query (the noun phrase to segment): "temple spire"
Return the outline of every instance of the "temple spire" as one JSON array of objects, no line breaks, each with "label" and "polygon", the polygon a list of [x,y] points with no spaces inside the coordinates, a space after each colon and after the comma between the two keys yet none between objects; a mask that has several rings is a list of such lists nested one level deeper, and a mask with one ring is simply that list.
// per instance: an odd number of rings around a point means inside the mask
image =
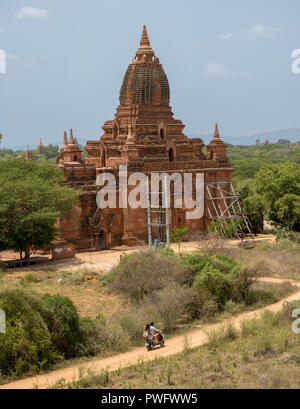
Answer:
[{"label": "temple spire", "polygon": [[68,142],[67,133],[66,131],[64,132],[63,143],[62,147],[63,149],[66,148],[68,146]]},{"label": "temple spire", "polygon": [[143,25],[143,29],[141,38],[140,43],[140,47],[151,47],[147,32],[146,25]]},{"label": "temple spire", "polygon": [[218,125],[219,124],[215,123],[215,128],[214,135],[213,139],[220,139],[220,137],[218,129]]},{"label": "temple spire", "polygon": [[73,132],[71,128],[70,131],[69,145],[76,145],[76,142],[73,136]]},{"label": "temple spire", "polygon": [[139,47],[136,53],[136,57],[137,57],[139,61],[144,60],[143,62],[151,61],[152,57],[154,56],[154,52],[151,47],[147,32],[146,26],[144,25],[143,27],[142,34]]}]

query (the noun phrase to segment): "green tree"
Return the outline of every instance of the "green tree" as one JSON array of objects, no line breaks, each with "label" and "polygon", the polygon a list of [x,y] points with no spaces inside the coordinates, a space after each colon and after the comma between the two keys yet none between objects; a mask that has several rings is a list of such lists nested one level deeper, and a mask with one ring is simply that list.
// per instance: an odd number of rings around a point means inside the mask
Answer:
[{"label": "green tree", "polygon": [[188,233],[188,229],[185,227],[183,228],[174,228],[171,233],[170,236],[171,242],[173,243],[178,243],[179,255],[181,255],[181,245],[183,236],[187,233]]},{"label": "green tree", "polygon": [[49,160],[51,158],[55,158],[57,157],[59,146],[50,144],[44,147],[44,154],[47,160]]},{"label": "green tree", "polygon": [[257,192],[265,198],[269,211],[269,219],[278,227],[286,227],[293,230],[300,231],[300,169],[298,165],[293,163],[285,163],[281,164],[276,164],[261,167],[255,176],[255,181]]},{"label": "green tree", "polygon": [[0,250],[12,249],[18,251],[21,258],[28,258],[32,251],[50,244],[54,239],[57,233],[55,223],[58,217],[71,211],[72,207],[76,204],[78,196],[81,193],[64,185],[63,172],[59,169],[54,168],[50,166],[40,166],[36,163],[23,160],[14,160],[0,161]]},{"label": "green tree", "polygon": [[241,198],[244,210],[250,222],[253,234],[262,233],[264,228],[264,216],[266,212],[266,204],[263,196],[257,193],[255,183],[253,179],[247,179],[240,183],[239,186],[241,194]]}]

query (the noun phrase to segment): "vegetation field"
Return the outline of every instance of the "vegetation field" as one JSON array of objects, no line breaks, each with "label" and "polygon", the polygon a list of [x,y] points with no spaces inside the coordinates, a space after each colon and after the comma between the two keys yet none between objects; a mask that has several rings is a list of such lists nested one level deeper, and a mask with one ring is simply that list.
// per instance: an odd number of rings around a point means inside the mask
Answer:
[{"label": "vegetation field", "polygon": [[291,328],[291,311],[300,307],[300,301],[286,304],[282,312],[274,313],[267,311],[263,314],[262,318],[247,320],[242,323],[242,331],[240,335],[233,327],[225,327],[219,331],[209,334],[209,341],[207,345],[193,349],[189,349],[188,338],[184,350],[179,354],[166,358],[159,358],[152,361],[142,362],[137,365],[111,372],[105,371],[100,373],[82,372],[79,380],[72,383],[65,383],[63,379],[52,387],[57,388],[197,388],[300,388],[299,368],[300,358],[300,334],[294,334]]},{"label": "vegetation field", "polygon": [[[7,310],[7,333],[0,346],[1,383],[27,374],[42,373],[74,359],[101,356],[123,352],[137,345],[144,345],[141,336],[146,322],[154,320],[158,327],[163,328],[168,338],[187,331],[202,323],[220,322],[244,311],[250,311],[283,299],[297,289],[287,281],[282,283],[261,281],[260,277],[279,277],[299,279],[299,247],[288,240],[281,240],[269,244],[262,242],[250,250],[227,246],[227,241],[218,242],[216,247],[212,238],[210,242],[199,243],[199,250],[191,253],[183,253],[181,257],[170,249],[153,252],[146,251],[128,254],[109,272],[73,271],[50,269],[20,273],[1,272],[0,308]],[[286,263],[285,256],[290,260],[290,265]]]}]

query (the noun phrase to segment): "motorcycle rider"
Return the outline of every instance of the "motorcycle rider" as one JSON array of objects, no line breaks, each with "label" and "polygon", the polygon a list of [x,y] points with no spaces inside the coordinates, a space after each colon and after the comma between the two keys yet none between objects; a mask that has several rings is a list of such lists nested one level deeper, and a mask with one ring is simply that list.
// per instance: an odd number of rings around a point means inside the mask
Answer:
[{"label": "motorcycle rider", "polygon": [[154,322],[150,322],[150,330],[154,340],[157,338],[159,342],[160,340],[161,342],[161,337],[160,330],[154,327]]}]

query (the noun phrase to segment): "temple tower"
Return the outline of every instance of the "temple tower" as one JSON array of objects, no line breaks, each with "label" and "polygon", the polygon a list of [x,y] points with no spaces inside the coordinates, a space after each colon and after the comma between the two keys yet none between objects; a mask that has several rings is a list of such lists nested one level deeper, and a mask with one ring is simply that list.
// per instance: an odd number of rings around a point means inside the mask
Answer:
[{"label": "temple tower", "polygon": [[40,141],[37,147],[38,152],[40,155],[44,154],[44,146],[40,137]]},{"label": "temple tower", "polygon": [[28,145],[27,148],[25,152],[25,160],[30,161],[34,161],[34,159],[31,151]]},{"label": "temple tower", "polygon": [[66,162],[76,162],[80,163],[81,161],[81,154],[82,152],[79,146],[77,141],[73,135],[73,132],[71,128],[70,130],[70,134],[69,141],[67,141],[67,136],[65,132],[64,137],[62,148],[61,148],[63,155],[63,161]]},{"label": "temple tower", "polygon": [[[62,219],[65,238],[74,243],[76,248],[88,248],[98,249],[123,244],[144,244],[148,239],[147,210],[144,206],[132,207],[127,204],[135,186],[128,183],[125,195],[126,206],[120,205],[119,194],[125,190],[120,185],[120,165],[126,165],[128,180],[136,171],[147,177],[151,189],[151,182],[157,174],[181,178],[183,187],[184,178],[187,172],[192,176],[190,190],[194,194],[198,185],[196,181],[199,173],[206,187],[204,201],[204,211],[198,218],[190,219],[186,214],[192,210],[184,203],[181,207],[175,205],[174,183],[170,189],[170,205],[167,218],[170,231],[177,227],[187,227],[191,235],[204,231],[215,216],[213,212],[215,207],[226,210],[224,198],[221,193],[215,194],[215,187],[229,185],[233,171],[226,153],[226,144],[221,140],[217,124],[215,126],[214,135],[207,147],[207,154],[203,153],[204,143],[201,138],[188,138],[183,132],[185,126],[181,120],[175,119],[170,104],[170,89],[168,79],[160,61],[151,47],[146,27],[143,26],[141,38],[137,50],[126,71],[120,88],[119,101],[114,117],[103,124],[103,133],[100,139],[87,142],[85,149],[87,156],[82,161],[80,148],[71,129],[69,141],[65,133],[63,144],[57,159],[57,165],[63,167],[65,178],[69,186],[81,189],[80,204],[71,214]],[[116,181],[116,206],[102,208],[97,206],[96,198],[102,186],[95,185],[100,176],[106,177],[109,172]]]}]

